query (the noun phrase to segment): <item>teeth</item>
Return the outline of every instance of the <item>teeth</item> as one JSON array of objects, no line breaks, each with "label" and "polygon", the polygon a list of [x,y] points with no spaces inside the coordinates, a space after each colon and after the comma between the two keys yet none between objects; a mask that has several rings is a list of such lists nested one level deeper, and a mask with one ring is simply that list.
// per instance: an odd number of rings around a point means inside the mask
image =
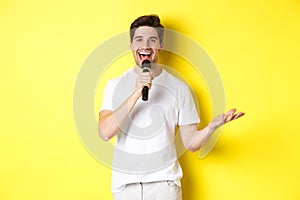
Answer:
[{"label": "teeth", "polygon": [[143,55],[151,55],[151,53],[147,52],[141,52],[138,54]]}]

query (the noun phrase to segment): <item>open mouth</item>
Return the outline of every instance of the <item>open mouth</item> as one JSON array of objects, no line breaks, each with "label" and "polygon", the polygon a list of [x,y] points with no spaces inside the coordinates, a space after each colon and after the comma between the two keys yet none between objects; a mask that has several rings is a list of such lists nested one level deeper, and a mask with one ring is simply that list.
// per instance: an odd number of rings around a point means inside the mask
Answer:
[{"label": "open mouth", "polygon": [[152,52],[146,51],[141,51],[139,52],[138,53],[139,58],[141,61],[146,60],[150,60],[152,55]]}]

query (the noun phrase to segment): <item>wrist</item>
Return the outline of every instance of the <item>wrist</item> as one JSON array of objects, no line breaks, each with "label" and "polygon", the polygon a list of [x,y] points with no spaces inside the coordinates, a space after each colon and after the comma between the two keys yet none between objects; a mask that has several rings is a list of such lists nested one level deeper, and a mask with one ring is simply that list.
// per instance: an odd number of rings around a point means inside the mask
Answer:
[{"label": "wrist", "polygon": [[217,124],[216,122],[212,121],[208,124],[209,129],[213,132],[218,128],[223,125],[221,124]]},{"label": "wrist", "polygon": [[129,99],[130,101],[135,103],[141,96],[141,92],[138,92],[136,89],[131,95]]},{"label": "wrist", "polygon": [[217,129],[216,125],[214,123],[210,122],[208,125],[209,130],[212,130],[213,131]]}]

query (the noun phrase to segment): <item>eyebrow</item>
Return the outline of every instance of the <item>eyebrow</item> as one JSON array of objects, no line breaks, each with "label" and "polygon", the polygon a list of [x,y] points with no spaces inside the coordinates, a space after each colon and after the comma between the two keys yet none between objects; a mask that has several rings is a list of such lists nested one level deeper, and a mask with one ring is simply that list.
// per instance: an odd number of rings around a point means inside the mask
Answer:
[{"label": "eyebrow", "polygon": [[[145,36],[136,36],[132,39],[142,38]],[[158,40],[158,37],[154,36],[151,36],[150,39],[154,39],[153,38]]]},{"label": "eyebrow", "polygon": [[134,39],[141,38],[144,36],[135,36]]},{"label": "eyebrow", "polygon": [[150,39],[154,39],[153,38],[158,40],[158,37],[154,36],[151,36]]}]

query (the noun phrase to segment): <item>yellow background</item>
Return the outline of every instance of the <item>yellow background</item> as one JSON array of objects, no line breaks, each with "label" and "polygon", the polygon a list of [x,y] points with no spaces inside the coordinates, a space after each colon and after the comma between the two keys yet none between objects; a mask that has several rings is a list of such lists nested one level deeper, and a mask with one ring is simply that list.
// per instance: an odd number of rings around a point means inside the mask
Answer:
[{"label": "yellow background", "polygon": [[[114,35],[128,30],[130,23],[140,15],[155,13],[159,15],[166,27],[182,32],[203,46],[215,63],[222,77],[226,94],[226,108],[236,107],[246,113],[245,117],[225,126],[220,139],[212,152],[204,159],[198,159],[198,153],[186,153],[180,159],[184,171],[183,186],[184,200],[193,200],[286,199],[293,200],[300,199],[300,163],[299,94],[300,40],[300,0],[270,1],[240,1],[236,0],[228,1],[217,0],[209,1],[120,1],[67,1],[22,1],[0,1],[0,83],[1,87],[0,166],[0,199],[6,200],[65,199],[75,200],[90,199],[112,199],[110,192],[110,169],[100,164],[85,150],[78,136],[73,118],[72,101],[74,84],[82,63],[97,46]],[[205,124],[210,116],[210,109],[204,109],[200,114]],[[210,102],[206,99],[200,104],[204,106]],[[190,79],[191,84],[196,85],[196,80]],[[97,103],[95,113],[101,102]]]}]

